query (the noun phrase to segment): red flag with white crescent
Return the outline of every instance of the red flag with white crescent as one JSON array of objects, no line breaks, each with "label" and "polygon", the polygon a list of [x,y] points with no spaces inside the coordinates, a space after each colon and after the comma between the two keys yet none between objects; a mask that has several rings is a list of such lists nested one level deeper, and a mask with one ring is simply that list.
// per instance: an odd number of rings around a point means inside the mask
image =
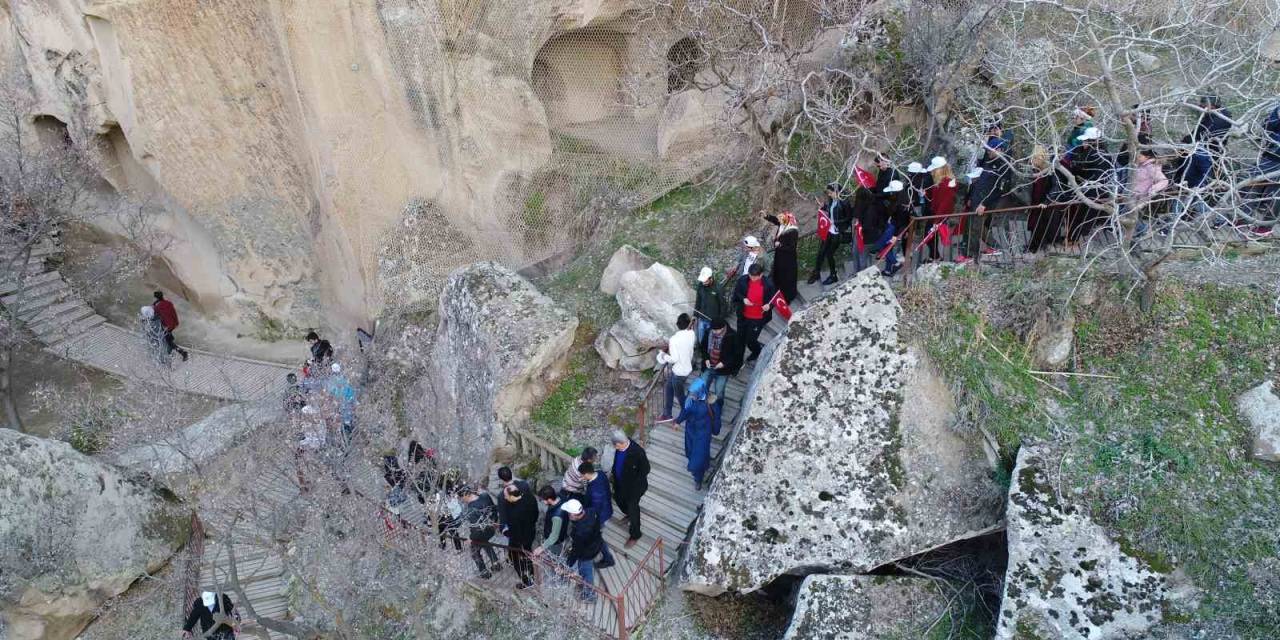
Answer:
[{"label": "red flag with white crescent", "polygon": [[792,311],[781,291],[778,291],[772,299],[771,298],[770,304],[785,320],[789,321],[792,316]]},{"label": "red flag with white crescent", "polygon": [[831,221],[826,211],[819,209],[818,212],[818,218],[817,233],[820,241],[826,241],[830,234],[831,225]]},{"label": "red flag with white crescent", "polygon": [[856,247],[859,254],[865,251],[865,244],[861,222],[857,222],[855,225],[855,229]]},{"label": "red flag with white crescent", "polygon": [[855,166],[855,172],[858,183],[863,187],[870,189],[876,184],[876,179],[868,172],[857,166]]},{"label": "red flag with white crescent", "polygon": [[887,254],[896,246],[900,236],[895,235],[888,241],[883,249],[877,254],[876,259],[879,260],[884,259]]},{"label": "red flag with white crescent", "polygon": [[941,222],[938,231],[939,238],[943,247],[950,247],[951,243],[951,230],[949,225],[945,222]]}]

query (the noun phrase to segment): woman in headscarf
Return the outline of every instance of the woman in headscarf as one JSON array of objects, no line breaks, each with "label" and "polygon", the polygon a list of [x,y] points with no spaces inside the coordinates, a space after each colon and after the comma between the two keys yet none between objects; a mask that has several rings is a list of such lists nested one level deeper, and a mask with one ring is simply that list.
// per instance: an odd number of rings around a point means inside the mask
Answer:
[{"label": "woman in headscarf", "polygon": [[687,469],[693,476],[696,491],[702,491],[704,476],[710,465],[711,449],[713,409],[707,401],[707,384],[702,378],[696,378],[690,386],[684,406],[674,422],[685,426],[684,444],[687,461]]},{"label": "woman in headscarf", "polygon": [[140,308],[138,322],[142,333],[147,341],[149,352],[153,360],[164,367],[168,365],[168,360],[167,350],[163,341],[164,330],[160,319],[156,316],[154,308],[149,305],[145,305]]},{"label": "woman in headscarf", "polygon": [[790,304],[797,297],[797,275],[798,271],[797,256],[798,229],[795,216],[789,212],[783,212],[777,216],[765,215],[764,219],[778,227],[774,241],[774,255],[770,276],[774,284]]}]

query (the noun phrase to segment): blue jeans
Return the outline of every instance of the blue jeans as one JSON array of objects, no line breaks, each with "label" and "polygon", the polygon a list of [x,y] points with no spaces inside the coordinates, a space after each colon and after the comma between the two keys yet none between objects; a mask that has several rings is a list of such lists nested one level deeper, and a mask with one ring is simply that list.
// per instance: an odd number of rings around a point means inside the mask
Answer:
[{"label": "blue jeans", "polygon": [[[886,224],[884,232],[870,248],[870,250],[877,253],[882,250],[895,237],[897,230],[891,221]],[[886,264],[886,270],[892,270],[897,264],[896,248],[888,250],[885,258]]]},{"label": "blue jeans", "polygon": [[716,396],[718,398],[723,398],[725,389],[730,376],[719,374],[709,369],[703,371],[700,377],[707,385],[709,394]]},{"label": "blue jeans", "polygon": [[697,342],[697,344],[701,344],[705,336],[710,329],[711,325],[711,322],[699,316],[695,321],[695,331]]},{"label": "blue jeans", "polygon": [[664,405],[663,417],[665,418],[673,416],[672,409],[672,403],[673,397],[679,401],[679,406],[683,407],[686,397],[686,385],[687,375],[683,376],[678,376],[673,374],[669,374],[665,382],[664,395]]},{"label": "blue jeans", "polygon": [[[593,559],[581,559],[576,562],[576,567],[578,574],[587,585],[593,585],[595,568]],[[584,587],[581,596],[583,600],[590,601],[594,601],[596,597],[594,590],[588,587]]]}]

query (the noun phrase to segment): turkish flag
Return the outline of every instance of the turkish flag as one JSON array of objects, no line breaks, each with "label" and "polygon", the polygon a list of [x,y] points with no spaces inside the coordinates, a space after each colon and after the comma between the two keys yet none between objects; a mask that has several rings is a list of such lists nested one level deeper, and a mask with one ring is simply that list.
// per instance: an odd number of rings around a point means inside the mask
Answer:
[{"label": "turkish flag", "polygon": [[855,225],[855,232],[856,246],[857,250],[860,254],[865,251],[865,243],[861,223],[857,222]]},{"label": "turkish flag", "polygon": [[877,254],[876,259],[879,260],[884,259],[889,252],[898,242],[900,236],[894,235],[886,244],[884,248]]},{"label": "turkish flag", "polygon": [[876,179],[868,172],[857,166],[855,166],[855,172],[858,183],[863,187],[870,189],[876,184]]},{"label": "turkish flag", "polygon": [[789,321],[792,316],[792,311],[781,291],[778,291],[770,302],[770,304],[785,320]]},{"label": "turkish flag", "polygon": [[938,233],[941,244],[945,247],[950,247],[951,243],[951,230],[949,224],[944,221],[939,224]]},{"label": "turkish flag", "polygon": [[818,218],[817,233],[820,241],[826,241],[830,234],[831,221],[826,211],[819,209],[818,212]]}]

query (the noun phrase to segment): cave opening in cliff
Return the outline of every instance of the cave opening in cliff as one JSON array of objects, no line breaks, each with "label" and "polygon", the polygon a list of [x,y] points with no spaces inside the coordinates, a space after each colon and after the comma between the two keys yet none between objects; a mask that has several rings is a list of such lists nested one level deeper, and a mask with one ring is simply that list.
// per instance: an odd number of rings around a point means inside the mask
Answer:
[{"label": "cave opening in cliff", "polygon": [[43,148],[69,150],[74,146],[66,123],[56,117],[49,115],[36,115],[31,122],[37,141]]},{"label": "cave opening in cliff", "polygon": [[680,40],[670,47],[667,54],[668,71],[667,86],[668,93],[672,94],[681,92],[692,87],[697,73],[701,68],[704,62],[706,54],[696,39],[692,37],[687,37]]},{"label": "cave opening in cliff", "polygon": [[532,64],[531,84],[545,110],[548,125],[560,149],[582,153],[616,152],[621,155],[633,155],[635,145],[643,145],[648,152],[647,140],[654,134],[638,129],[624,78],[628,67],[626,34],[606,29],[593,28],[570,31],[552,38],[539,50]]},{"label": "cave opening in cliff", "polygon": [[159,187],[154,178],[135,155],[129,140],[120,126],[113,124],[107,126],[105,131],[95,136],[95,154],[99,160],[101,175],[116,192],[130,195],[136,199],[143,200],[150,199],[159,194]]}]

